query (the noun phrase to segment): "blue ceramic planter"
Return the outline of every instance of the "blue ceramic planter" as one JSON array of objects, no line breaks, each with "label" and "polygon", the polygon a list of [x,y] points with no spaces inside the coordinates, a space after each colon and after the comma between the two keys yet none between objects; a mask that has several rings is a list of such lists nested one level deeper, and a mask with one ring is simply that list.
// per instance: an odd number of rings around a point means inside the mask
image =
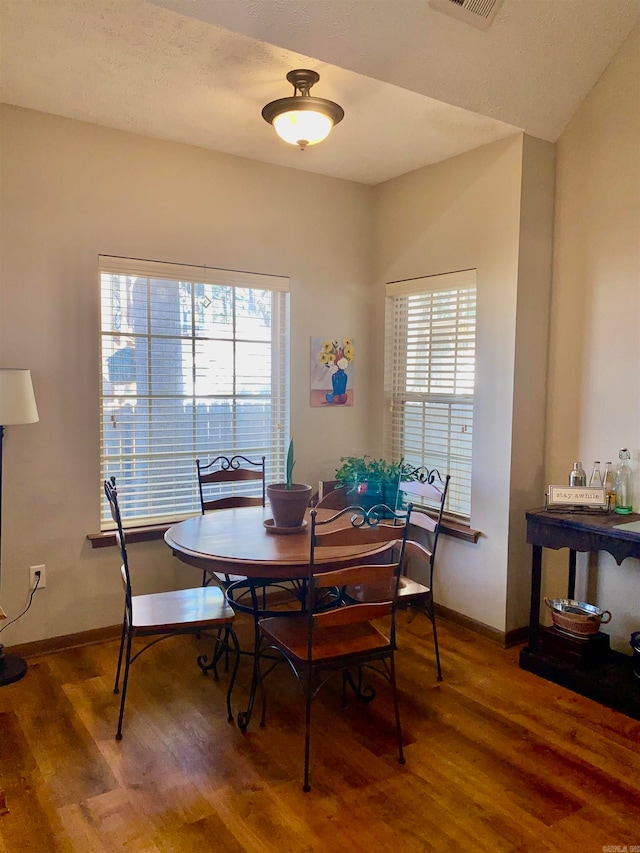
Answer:
[{"label": "blue ceramic planter", "polygon": [[393,510],[396,505],[398,490],[397,482],[389,483],[377,480],[369,480],[350,484],[347,491],[347,497],[349,504],[361,506],[366,510],[378,504],[384,504]]}]

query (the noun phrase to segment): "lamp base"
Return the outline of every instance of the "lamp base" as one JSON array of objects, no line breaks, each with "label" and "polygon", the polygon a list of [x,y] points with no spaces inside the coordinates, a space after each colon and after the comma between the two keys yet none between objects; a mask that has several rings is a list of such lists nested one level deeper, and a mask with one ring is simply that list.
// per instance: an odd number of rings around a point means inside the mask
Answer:
[{"label": "lamp base", "polygon": [[2,655],[0,658],[0,686],[4,686],[18,681],[25,676],[28,666],[26,661],[17,655]]}]

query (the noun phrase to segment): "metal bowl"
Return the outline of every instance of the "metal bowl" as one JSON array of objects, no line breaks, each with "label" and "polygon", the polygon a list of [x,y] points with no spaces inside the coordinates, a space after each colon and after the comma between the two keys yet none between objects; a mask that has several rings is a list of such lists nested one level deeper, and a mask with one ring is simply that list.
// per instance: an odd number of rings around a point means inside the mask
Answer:
[{"label": "metal bowl", "polygon": [[611,613],[607,610],[602,610],[591,604],[570,599],[552,599],[544,598],[545,604],[550,608],[553,623],[558,628],[577,636],[588,636],[598,632],[601,624],[606,624],[611,621]]}]

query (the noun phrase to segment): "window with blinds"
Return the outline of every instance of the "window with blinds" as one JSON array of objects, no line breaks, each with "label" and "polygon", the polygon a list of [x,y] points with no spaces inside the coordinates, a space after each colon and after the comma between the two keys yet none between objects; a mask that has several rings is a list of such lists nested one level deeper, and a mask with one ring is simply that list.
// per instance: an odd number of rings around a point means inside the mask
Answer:
[{"label": "window with blinds", "polygon": [[471,270],[389,283],[386,288],[385,393],[385,449],[388,456],[416,467],[423,465],[451,475],[446,512],[470,520],[474,384],[475,380],[476,313],[476,272]]},{"label": "window with blinds", "polygon": [[[289,425],[288,278],[155,262],[100,256],[101,306],[101,480],[114,475],[120,489],[123,520],[127,526],[157,523],[200,511],[195,459],[238,453],[255,460],[265,456],[267,481],[283,479]],[[106,502],[102,501],[101,528],[113,527]]]}]

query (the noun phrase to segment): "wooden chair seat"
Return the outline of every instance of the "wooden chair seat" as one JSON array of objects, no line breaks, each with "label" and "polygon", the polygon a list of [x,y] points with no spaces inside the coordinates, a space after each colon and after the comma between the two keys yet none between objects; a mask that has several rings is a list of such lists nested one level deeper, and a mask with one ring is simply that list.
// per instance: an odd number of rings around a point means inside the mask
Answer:
[{"label": "wooden chair seat", "polygon": [[[405,604],[430,597],[431,592],[430,588],[413,579],[403,575],[399,578],[397,594],[397,605]],[[388,594],[388,591],[381,587],[376,587],[370,584],[368,585],[361,585],[346,587],[345,594],[346,599],[360,602],[381,600],[384,596]],[[410,545],[415,543],[407,542],[406,546],[408,550]]]},{"label": "wooden chair seat", "polygon": [[398,601],[407,601],[412,598],[429,596],[432,590],[427,586],[406,576],[401,576],[399,581],[398,596]]},{"label": "wooden chair seat", "polygon": [[203,571],[205,579],[222,581],[221,586],[229,585],[238,582],[246,580],[246,576],[240,575],[221,573]]},{"label": "wooden chair seat", "polygon": [[191,633],[208,628],[220,628],[234,619],[234,611],[226,601],[223,591],[217,587],[197,587],[166,592],[132,596],[132,620],[131,629],[135,634],[156,633],[167,631],[178,632],[182,629]]},{"label": "wooden chair seat", "polygon": [[[389,638],[370,623],[365,622],[334,627],[317,627],[313,634],[312,660],[317,663],[323,660],[337,662],[354,655],[359,655],[372,651],[381,651],[389,648]],[[297,615],[286,617],[274,617],[261,620],[260,625],[263,634],[272,645],[300,663],[308,661],[308,620],[307,615]]]}]

